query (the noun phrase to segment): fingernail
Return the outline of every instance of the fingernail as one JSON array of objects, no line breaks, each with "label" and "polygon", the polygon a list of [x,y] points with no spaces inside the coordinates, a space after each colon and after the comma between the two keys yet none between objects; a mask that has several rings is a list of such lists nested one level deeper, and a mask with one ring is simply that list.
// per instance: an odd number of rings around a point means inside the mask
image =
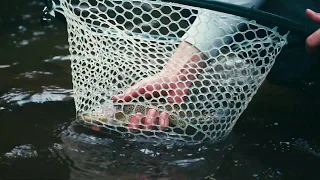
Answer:
[{"label": "fingernail", "polygon": [[150,109],[147,114],[149,118],[150,117],[152,120],[156,115],[157,111],[154,109]]},{"label": "fingernail", "polygon": [[313,13],[315,13],[313,10],[309,9],[306,10],[309,11]]},{"label": "fingernail", "polygon": [[168,116],[170,116],[165,112],[161,112],[159,116],[160,116],[159,121],[159,125],[161,129],[165,129],[168,128],[169,124]]}]

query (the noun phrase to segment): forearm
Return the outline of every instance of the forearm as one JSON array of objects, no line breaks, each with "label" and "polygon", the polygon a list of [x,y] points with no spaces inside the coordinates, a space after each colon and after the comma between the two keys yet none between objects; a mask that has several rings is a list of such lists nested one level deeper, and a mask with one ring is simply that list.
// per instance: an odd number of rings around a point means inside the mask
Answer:
[{"label": "forearm", "polygon": [[[195,21],[190,28],[182,38],[182,40],[192,45],[200,51],[207,57],[210,57],[210,54],[213,54],[213,47],[219,47],[222,45],[222,41],[215,40],[219,37],[222,37],[228,34],[234,33],[237,29],[236,30],[236,25],[240,23],[244,18],[224,13],[218,12],[214,12],[215,16],[214,17],[212,11],[206,10],[202,10],[204,11],[200,11]],[[263,4],[265,0],[217,0],[219,1],[247,7],[259,8]]]}]

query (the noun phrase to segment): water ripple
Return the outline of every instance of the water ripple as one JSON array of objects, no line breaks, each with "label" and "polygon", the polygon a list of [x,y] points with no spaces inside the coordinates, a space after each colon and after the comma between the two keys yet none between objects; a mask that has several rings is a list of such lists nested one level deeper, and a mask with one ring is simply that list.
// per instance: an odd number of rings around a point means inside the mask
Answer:
[{"label": "water ripple", "polygon": [[[67,55],[63,56],[54,56],[54,57],[49,59],[45,59],[44,62],[60,61],[70,60],[71,56],[72,55]],[[60,46],[59,48],[61,48]]]},{"label": "water ripple", "polygon": [[8,158],[29,158],[38,156],[38,154],[31,144],[25,144],[27,145],[22,145],[14,147],[10,152],[5,153],[5,155],[4,156]]},{"label": "water ripple", "polygon": [[26,72],[19,75],[20,76],[16,78],[18,78],[22,77],[32,79],[30,78],[35,78],[35,76],[40,75],[53,75],[53,73],[51,72],[34,71],[30,72]]},{"label": "water ripple", "polygon": [[18,64],[20,63],[16,62],[12,64],[11,65],[7,64],[0,65],[0,69],[9,68]]},{"label": "water ripple", "polygon": [[74,92],[70,89],[64,89],[56,87],[43,87],[42,92],[38,92],[38,93],[28,91],[20,89],[17,89],[13,88],[10,92],[6,93],[0,97],[0,101],[4,101],[7,103],[17,103],[18,105],[22,105],[28,103],[42,103],[52,101],[63,101],[69,98],[72,98],[72,92]]}]

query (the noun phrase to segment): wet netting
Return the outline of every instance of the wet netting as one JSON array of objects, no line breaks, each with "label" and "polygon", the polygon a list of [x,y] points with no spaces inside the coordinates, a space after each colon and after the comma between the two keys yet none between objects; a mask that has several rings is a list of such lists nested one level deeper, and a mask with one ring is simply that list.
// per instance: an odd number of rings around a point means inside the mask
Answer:
[{"label": "wet netting", "polygon": [[157,0],[141,0],[137,1],[121,0],[60,0],[59,4],[53,4],[56,12],[62,13],[66,17],[71,57],[72,76],[75,104],[78,120],[97,129],[133,140],[144,140],[156,142],[184,142],[188,143],[215,142],[224,138],[230,133],[239,117],[244,111],[271,69],[280,51],[287,43],[286,35],[282,35],[276,30],[238,16],[191,6]]}]

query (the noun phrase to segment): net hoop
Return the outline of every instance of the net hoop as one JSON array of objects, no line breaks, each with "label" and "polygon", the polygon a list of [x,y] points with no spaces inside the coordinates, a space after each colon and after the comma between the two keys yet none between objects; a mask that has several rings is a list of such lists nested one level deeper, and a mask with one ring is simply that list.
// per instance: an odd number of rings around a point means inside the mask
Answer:
[{"label": "net hoop", "polygon": [[[160,143],[166,143],[185,142],[189,143],[214,142],[220,141],[229,135],[238,119],[248,105],[269,72],[282,48],[287,44],[287,34],[281,35],[276,28],[270,28],[259,24],[255,21],[233,16],[226,16],[221,13],[187,5],[169,2],[147,0],[133,1],[109,1],[99,0],[87,1],[61,0],[59,5],[53,3],[53,9],[66,17],[68,28],[74,96],[78,119],[91,126],[99,127],[108,133],[138,141],[150,141]],[[184,36],[188,35],[187,39],[208,35],[200,30],[192,37],[189,31],[193,27],[190,22],[193,17],[200,19],[201,14],[212,19],[222,28],[232,28],[237,30],[217,38],[221,44],[203,52],[206,58],[202,58],[201,53],[191,54],[190,58],[196,55],[204,65],[192,62],[183,65],[190,68],[184,80],[177,80],[176,84],[183,84],[188,93],[182,103],[170,102],[162,95],[155,97],[154,93],[158,84],[164,87],[166,78],[174,78],[174,74],[165,74],[161,73],[165,66],[179,50],[179,44],[185,41]],[[156,83],[145,85],[152,86],[152,101],[145,98],[130,96],[134,101],[126,102],[111,102],[112,97],[141,82],[147,78],[154,78]],[[146,125],[147,114],[150,109],[155,109],[159,112],[167,112],[170,125],[164,130],[160,125],[160,118],[158,124]],[[132,119],[137,113],[144,114],[138,123],[139,127],[133,131],[129,128]],[[193,79],[189,78],[191,70],[196,74]],[[225,24],[229,17],[233,20],[230,24]],[[189,15],[183,15],[183,10],[187,11]],[[174,98],[178,98],[178,89]],[[139,85],[136,90],[143,87]],[[153,20],[157,22],[153,25]],[[193,20],[194,24],[198,20]],[[180,67],[179,62],[176,66]]]}]

